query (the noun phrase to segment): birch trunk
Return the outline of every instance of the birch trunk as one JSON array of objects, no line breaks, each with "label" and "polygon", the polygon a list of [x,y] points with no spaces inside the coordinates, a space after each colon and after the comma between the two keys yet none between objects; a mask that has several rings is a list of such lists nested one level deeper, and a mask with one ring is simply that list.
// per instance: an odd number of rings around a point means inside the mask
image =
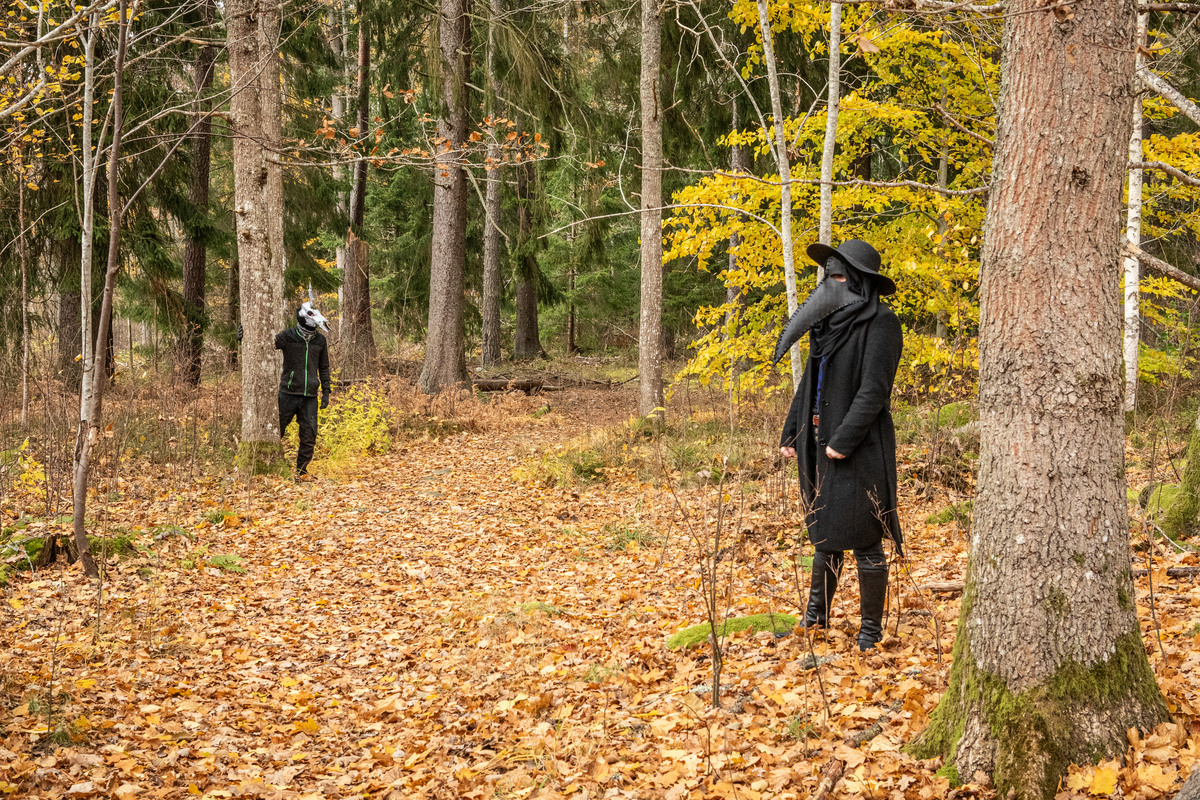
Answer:
[{"label": "birch trunk", "polygon": [[641,245],[640,321],[639,330],[639,414],[644,417],[651,415],[664,404],[662,360],[662,109],[660,101],[661,39],[661,22],[657,0],[641,0],[641,47],[640,92],[642,138],[642,180],[640,225]]},{"label": "birch trunk", "polygon": [[445,144],[438,147],[435,160],[430,293],[425,359],[419,382],[422,391],[429,394],[467,383],[463,335],[464,279],[466,231],[467,182],[462,163],[465,158],[469,119],[466,83],[470,72],[470,0],[439,0],[439,51],[441,75],[438,123],[438,136]]},{"label": "birch trunk", "polygon": [[80,420],[85,421],[90,402],[94,371],[94,351],[92,345],[92,280],[94,233],[95,186],[98,152],[93,152],[93,104],[95,85],[95,45],[99,30],[99,13],[92,13],[89,18],[85,43],[82,133],[82,197],[80,287],[80,318],[82,363],[80,389]]},{"label": "birch trunk", "polygon": [[1121,295],[1112,273],[1120,259],[1121,237],[1110,226],[1120,213],[1132,108],[1136,11],[1133,0],[1087,0],[1073,7],[1073,18],[1061,20],[1034,0],[1007,4],[1003,44],[1003,86],[981,270],[980,373],[980,471],[966,580],[948,687],[914,753],[943,756],[965,777],[980,769],[991,774],[998,795],[1027,800],[1051,798],[1068,765],[1123,755],[1129,728],[1150,728],[1168,716],[1146,656],[1136,614],[1127,525],[1119,329]]},{"label": "birch trunk", "polygon": [[24,202],[26,177],[24,169],[24,160],[18,155],[18,216],[19,238],[18,244],[21,281],[22,360],[21,373],[22,390],[21,413],[21,427],[28,432],[29,394],[30,329],[28,309],[28,274],[25,220],[25,206]]},{"label": "birch trunk", "polygon": [[[107,171],[109,227],[108,256],[92,364],[106,358],[109,351],[113,296],[116,276],[120,265],[120,240],[123,214],[118,193],[118,170],[121,153],[123,125],[123,74],[128,38],[129,14],[126,0],[120,0],[118,11],[118,40],[114,68],[114,83],[112,95],[113,138],[109,150]],[[99,437],[104,382],[99,375],[93,375],[88,403],[79,426],[73,468],[73,538],[85,575],[93,579],[99,576],[98,567],[92,555],[86,529],[87,490],[92,452]]]},{"label": "birch trunk", "polygon": [[[481,362],[483,366],[494,366],[501,361],[501,339],[500,304],[502,287],[501,276],[501,234],[498,226],[501,207],[501,145],[494,135],[488,144],[486,157],[487,167],[486,177],[483,283],[481,312],[482,328]],[[497,79],[494,60],[495,30],[501,9],[501,0],[490,0],[490,9],[486,66],[488,115],[494,119],[497,112]]]},{"label": "birch trunk", "polygon": [[242,427],[238,464],[249,473],[281,471],[284,467],[278,429],[277,391],[279,359],[272,343],[283,300],[282,233],[282,186],[278,158],[280,139],[281,104],[277,44],[279,17],[278,8],[262,7],[254,0],[230,0],[226,6],[231,88],[230,118],[233,129],[234,202],[244,337],[242,343]]},{"label": "birch trunk", "polygon": [[[819,242],[832,246],[832,192],[833,170],[840,102],[840,71],[841,3],[831,3],[830,18],[827,117],[822,156],[819,215]],[[818,280],[823,276],[823,268],[818,268]]]},{"label": "birch trunk", "polygon": [[[793,242],[791,226],[792,211],[791,176],[784,117],[782,107],[782,92],[774,53],[771,28],[766,0],[757,0],[757,6],[770,92],[775,131],[774,155],[781,182],[781,208],[780,231],[788,314],[795,313],[798,304]],[[803,371],[803,365],[798,344],[794,344],[789,351],[793,390],[797,390]]]},{"label": "birch trunk", "polygon": [[[1136,404],[1139,371],[1138,366],[1140,335],[1140,311],[1139,307],[1140,265],[1136,258],[1127,256],[1124,260],[1124,340],[1123,347],[1125,375],[1124,411],[1132,411]],[[1126,238],[1133,247],[1140,248],[1143,186],[1143,170],[1131,168],[1128,172],[1128,192],[1126,222]],[[1142,162],[1143,97],[1140,92],[1135,95],[1131,135],[1129,141],[1129,161],[1134,164]],[[1140,75],[1145,67],[1145,58],[1141,49],[1145,44],[1147,33],[1147,14],[1141,12],[1138,16],[1136,39],[1139,48],[1135,56],[1135,72]],[[1140,83],[1140,78],[1134,77],[1135,84]]]}]

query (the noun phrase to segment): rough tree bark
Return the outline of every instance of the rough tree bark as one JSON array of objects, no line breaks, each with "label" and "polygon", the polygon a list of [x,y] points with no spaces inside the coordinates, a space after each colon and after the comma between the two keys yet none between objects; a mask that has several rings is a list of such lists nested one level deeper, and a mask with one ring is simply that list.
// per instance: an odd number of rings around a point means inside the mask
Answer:
[{"label": "rough tree bark", "polygon": [[515,299],[515,322],[513,356],[517,361],[529,361],[544,355],[539,336],[537,279],[539,267],[534,253],[535,243],[533,239],[533,185],[535,178],[533,160],[526,160],[517,167],[518,228],[517,263],[515,271],[516,286]]},{"label": "rough tree bark", "polygon": [[658,0],[642,0],[641,15],[641,47],[640,92],[642,139],[642,178],[640,215],[641,261],[639,348],[639,414],[645,418],[664,405],[662,357],[662,109],[660,100],[661,40],[661,23]]},{"label": "rough tree bark", "polygon": [[923,756],[943,755],[965,777],[980,769],[991,774],[1000,797],[1012,792],[1020,800],[1051,798],[1067,766],[1125,753],[1127,728],[1148,728],[1168,717],[1141,639],[1134,601],[1126,511],[1120,344],[1121,297],[1114,273],[1120,257],[1119,217],[1132,110],[1135,7],[1133,0],[1084,0],[1067,11],[1039,7],[1039,0],[1010,2],[1003,40],[1003,87],[981,271],[980,392],[981,457],[972,539],[949,686],[913,752]]},{"label": "rough tree bark", "polygon": [[[790,159],[788,155],[785,119],[782,108],[782,92],[774,53],[771,28],[766,0],[758,0],[757,7],[764,52],[763,56],[768,72],[768,81],[775,127],[774,155],[781,182],[781,210],[780,231],[788,314],[794,313],[798,305],[797,289],[794,260],[794,249],[791,226],[792,207]],[[795,344],[788,350],[794,391],[798,388],[803,369],[799,346]]]},{"label": "rough tree bark", "polygon": [[256,0],[230,0],[226,6],[231,87],[231,122],[233,130],[234,202],[244,337],[242,343],[242,427],[238,458],[240,467],[252,473],[282,470],[285,466],[278,428],[277,391],[279,358],[272,342],[283,301],[282,178],[278,156],[281,139],[281,88],[277,48],[280,16],[278,5],[262,5]]},{"label": "rough tree bark", "polygon": [[[235,330],[240,320],[240,263],[235,249],[230,262],[230,267],[228,280],[227,311],[226,321],[227,327],[231,332]],[[238,366],[238,352],[237,343],[233,342],[226,354],[226,367],[232,370]]]},{"label": "rough tree bark", "polygon": [[55,261],[59,271],[59,290],[57,360],[57,373],[71,390],[78,390],[81,372],[80,360],[82,333],[80,323],[80,248],[73,238],[57,240],[54,245]]},{"label": "rough tree bark", "polygon": [[[502,288],[501,275],[501,232],[498,226],[501,209],[501,146],[498,138],[494,136],[489,141],[486,154],[487,178],[484,208],[485,215],[483,281],[481,304],[482,330],[481,361],[483,366],[494,366],[501,361],[501,336],[500,305]],[[490,0],[486,70],[487,86],[487,114],[494,119],[496,115],[498,84],[494,59],[495,31],[502,8],[500,0]]]},{"label": "rough tree bark", "polygon": [[[1140,311],[1139,307],[1140,265],[1136,257],[1128,254],[1124,260],[1124,332],[1123,351],[1125,374],[1124,410],[1128,412],[1135,408],[1137,395],[1140,334]],[[1126,216],[1126,238],[1131,246],[1141,248],[1143,170],[1131,168],[1128,173],[1128,194]],[[1129,141],[1129,159],[1132,164],[1142,162],[1143,96],[1139,91],[1133,100],[1132,132]],[[1138,17],[1136,40],[1139,49],[1135,55],[1135,72],[1140,75],[1144,68],[1145,58],[1141,50],[1146,40],[1148,15],[1142,12]],[[1135,76],[1135,85],[1141,80]]]},{"label": "rough tree bark", "polygon": [[361,152],[354,166],[354,178],[350,196],[350,225],[347,235],[343,289],[342,318],[338,336],[343,343],[342,354],[344,372],[350,379],[363,377],[373,369],[377,356],[372,327],[369,279],[369,246],[362,238],[364,224],[368,161],[365,154],[369,139],[370,42],[366,0],[360,0],[357,60],[357,132]]},{"label": "rough tree bark", "polygon": [[[192,386],[198,386],[201,376],[208,230],[207,217],[209,198],[211,151],[211,119],[208,115],[212,107],[212,99],[206,96],[213,79],[216,49],[211,43],[199,46],[194,61],[194,90],[193,113],[198,115],[191,129],[193,166],[189,187],[189,201],[197,218],[189,225],[183,257],[182,301],[185,327],[178,345],[178,366],[185,380]],[[202,8],[203,21],[206,27],[211,24],[215,15],[215,0],[206,0]]]},{"label": "rough tree bark", "polygon": [[425,361],[419,380],[419,387],[428,394],[468,383],[465,361],[463,325],[467,184],[463,164],[468,134],[469,114],[466,81],[470,71],[470,22],[471,0],[439,0],[439,50],[441,79],[437,136],[439,140],[434,168],[434,190],[430,292]]}]

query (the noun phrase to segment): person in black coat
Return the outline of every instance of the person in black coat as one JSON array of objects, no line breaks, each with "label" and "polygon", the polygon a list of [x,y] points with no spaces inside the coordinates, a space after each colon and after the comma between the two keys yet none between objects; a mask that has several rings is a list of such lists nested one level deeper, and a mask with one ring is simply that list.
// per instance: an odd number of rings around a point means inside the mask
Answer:
[{"label": "person in black coat", "polygon": [[878,299],[895,292],[895,283],[879,273],[880,255],[869,243],[850,239],[835,250],[821,243],[809,246],[808,255],[825,269],[825,278],[788,322],[776,348],[776,361],[806,332],[810,333],[810,356],[784,425],[780,446],[782,456],[798,458],[800,487],[809,538],[815,549],[805,625],[826,627],[828,610],[840,576],[845,550],[854,550],[859,574],[861,623],[857,646],[867,651],[882,639],[882,618],[886,599],[888,570],[882,539],[890,539],[902,556],[902,538],[898,516],[894,426],[890,412],[890,398],[903,344],[902,330],[897,316]]},{"label": "person in black coat", "polygon": [[[331,386],[327,339],[318,328],[328,331],[327,319],[309,302],[305,302],[297,311],[297,325],[278,333],[275,338],[275,349],[283,351],[283,364],[278,395],[279,429],[281,438],[294,418],[298,424],[299,438],[296,466],[298,480],[311,480],[307,468],[313,457],[317,435],[318,415],[318,389],[321,390],[320,409],[328,408]],[[242,340],[243,330],[239,324],[237,334],[238,341]]]},{"label": "person in black coat", "polygon": [[306,301],[297,312],[297,325],[277,334],[275,338],[275,348],[283,352],[283,365],[278,398],[280,419],[280,436],[284,435],[293,418],[297,421],[299,433],[296,467],[298,480],[309,480],[307,468],[313,456],[317,434],[318,409],[317,390],[321,389],[320,409],[328,408],[331,387],[327,340],[318,328],[328,329],[325,318]]}]

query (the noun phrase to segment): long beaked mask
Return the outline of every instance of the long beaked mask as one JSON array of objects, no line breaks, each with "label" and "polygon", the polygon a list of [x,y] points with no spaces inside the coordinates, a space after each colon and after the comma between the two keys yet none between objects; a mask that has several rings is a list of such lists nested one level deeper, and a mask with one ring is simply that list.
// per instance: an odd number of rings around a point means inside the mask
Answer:
[{"label": "long beaked mask", "polygon": [[314,329],[319,328],[325,332],[329,332],[326,318],[317,309],[313,308],[310,301],[305,301],[298,311],[297,316],[298,322],[305,327],[309,329]]},{"label": "long beaked mask", "polygon": [[[847,307],[868,302],[869,295],[855,290],[856,283],[861,290],[862,282],[853,280],[848,266],[835,256],[828,258],[825,267],[825,276],[818,284],[812,293],[797,309],[788,320],[776,344],[772,365],[779,363],[791,346],[816,325],[838,311]],[[846,281],[839,281],[834,276],[846,277]]]}]

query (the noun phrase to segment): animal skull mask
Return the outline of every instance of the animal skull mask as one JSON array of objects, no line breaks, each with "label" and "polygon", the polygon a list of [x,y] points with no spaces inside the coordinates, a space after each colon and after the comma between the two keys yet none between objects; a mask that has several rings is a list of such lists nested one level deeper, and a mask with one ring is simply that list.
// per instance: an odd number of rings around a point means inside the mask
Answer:
[{"label": "animal skull mask", "polygon": [[300,325],[307,329],[312,330],[319,328],[325,332],[329,331],[326,318],[317,309],[313,308],[311,301],[307,301],[297,310],[297,319]]}]

